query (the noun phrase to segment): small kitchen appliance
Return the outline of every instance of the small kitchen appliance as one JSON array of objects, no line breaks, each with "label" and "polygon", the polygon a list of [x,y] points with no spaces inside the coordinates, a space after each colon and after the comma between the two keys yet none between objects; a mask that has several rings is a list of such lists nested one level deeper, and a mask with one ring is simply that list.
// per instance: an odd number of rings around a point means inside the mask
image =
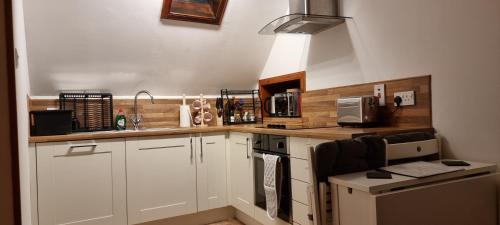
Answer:
[{"label": "small kitchen appliance", "polygon": [[72,132],[72,110],[44,110],[40,111],[30,111],[31,136],[59,135],[68,134]]},{"label": "small kitchen appliance", "polygon": [[272,117],[301,117],[301,93],[300,89],[287,89],[286,92],[281,93],[277,93],[270,97],[266,99],[264,110]]},{"label": "small kitchen appliance", "polygon": [[338,117],[337,122],[340,126],[348,125],[361,126],[375,125],[378,121],[378,117],[379,107],[378,98],[374,96],[362,96],[358,97],[349,97],[339,98],[337,101],[337,113]]}]

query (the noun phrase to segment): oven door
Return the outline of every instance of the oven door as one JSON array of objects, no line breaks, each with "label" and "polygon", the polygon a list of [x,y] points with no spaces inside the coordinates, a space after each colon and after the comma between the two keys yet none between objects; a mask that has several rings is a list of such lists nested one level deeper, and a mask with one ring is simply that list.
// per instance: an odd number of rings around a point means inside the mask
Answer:
[{"label": "oven door", "polygon": [[261,209],[266,210],[266,198],[264,188],[264,162],[262,154],[271,154],[280,156],[280,163],[282,170],[282,174],[281,185],[276,186],[281,186],[280,195],[280,203],[278,211],[278,217],[284,221],[291,222],[291,218],[292,214],[291,209],[291,188],[290,165],[290,160],[288,155],[281,154],[275,153],[271,153],[254,149],[253,157],[254,159],[254,173],[255,195],[255,205]]}]

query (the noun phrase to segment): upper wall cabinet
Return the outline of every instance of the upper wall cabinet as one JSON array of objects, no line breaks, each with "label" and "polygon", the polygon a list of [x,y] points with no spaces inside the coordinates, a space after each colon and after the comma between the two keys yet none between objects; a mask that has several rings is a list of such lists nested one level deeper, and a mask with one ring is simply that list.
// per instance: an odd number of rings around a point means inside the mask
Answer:
[{"label": "upper wall cabinet", "polygon": [[196,162],[194,145],[193,140],[188,136],[167,136],[165,137],[143,138],[137,138],[127,139],[126,143],[127,147],[127,188],[129,224],[135,224],[197,212],[196,183]]},{"label": "upper wall cabinet", "polygon": [[39,225],[71,224],[76,225],[122,225],[127,223],[126,206],[125,146],[125,141],[121,139],[114,140],[65,142],[36,144],[37,153],[38,201]]},{"label": "upper wall cabinet", "polygon": [[196,149],[197,171],[197,182],[198,204],[198,211],[202,211],[227,206],[227,190],[226,167],[226,143],[224,134],[218,134],[208,135],[202,134],[196,138]]}]

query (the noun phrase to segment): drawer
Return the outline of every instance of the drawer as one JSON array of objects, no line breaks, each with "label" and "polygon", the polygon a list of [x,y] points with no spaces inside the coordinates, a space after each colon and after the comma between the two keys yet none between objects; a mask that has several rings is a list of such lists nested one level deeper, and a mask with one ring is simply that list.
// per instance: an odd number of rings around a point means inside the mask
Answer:
[{"label": "drawer", "polygon": [[309,165],[307,160],[292,158],[290,159],[291,163],[291,177],[294,179],[302,181],[307,183],[311,183],[309,168]]},{"label": "drawer", "polygon": [[309,215],[309,206],[303,204],[296,201],[292,201],[293,217],[293,221],[294,223],[298,223],[302,225],[312,225],[313,223],[313,221],[309,220],[308,213]]},{"label": "drawer", "polygon": [[302,159],[307,160],[309,159],[308,155],[309,149],[310,147],[314,147],[322,143],[328,142],[330,140],[320,139],[301,138],[295,137],[290,137],[289,142],[290,156],[294,158]]},{"label": "drawer", "polygon": [[140,150],[150,150],[176,148],[189,147],[186,145],[190,145],[190,136],[183,135],[181,136],[165,136],[159,137],[137,138],[131,138],[126,140],[136,140],[137,142],[137,149]]},{"label": "drawer", "polygon": [[51,149],[59,155],[64,155],[79,154],[95,152],[106,151],[116,145],[116,143],[124,144],[125,139],[116,138],[118,139],[109,139],[91,140],[73,141],[61,142],[57,142],[37,143],[36,146],[37,149],[46,148]]},{"label": "drawer", "polygon": [[310,184],[297,180],[293,179],[291,180],[292,190],[292,199],[306,205],[310,205],[309,200],[308,193],[307,189]]},{"label": "drawer", "polygon": [[247,139],[249,140],[248,144],[252,144],[251,143],[252,134],[243,133],[235,132],[231,132],[230,135],[230,140],[231,142],[243,145],[246,145],[247,143]]},{"label": "drawer", "polygon": [[296,158],[303,159],[307,160],[308,158],[307,153],[308,155],[308,149],[311,145],[309,143],[309,138],[290,137],[289,142],[289,144],[290,156]]}]

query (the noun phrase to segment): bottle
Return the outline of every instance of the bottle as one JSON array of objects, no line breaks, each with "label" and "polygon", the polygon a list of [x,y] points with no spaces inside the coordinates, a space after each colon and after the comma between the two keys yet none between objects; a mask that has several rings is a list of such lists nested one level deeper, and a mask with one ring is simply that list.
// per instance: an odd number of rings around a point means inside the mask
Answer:
[{"label": "bottle", "polygon": [[119,111],[116,117],[116,130],[126,130],[126,118],[122,109],[119,109]]}]

